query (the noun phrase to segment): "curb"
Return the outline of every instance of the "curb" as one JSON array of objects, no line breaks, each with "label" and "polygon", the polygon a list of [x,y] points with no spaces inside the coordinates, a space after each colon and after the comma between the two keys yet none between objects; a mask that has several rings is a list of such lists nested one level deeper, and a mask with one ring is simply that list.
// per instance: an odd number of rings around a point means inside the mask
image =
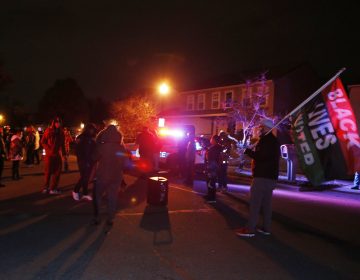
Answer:
[{"label": "curb", "polygon": [[[320,187],[312,187],[307,185],[309,181],[297,181],[295,182],[281,179],[277,181],[277,185],[288,189],[296,188],[300,191],[306,192],[307,191],[331,191],[350,194],[360,194],[360,190],[351,190],[352,182],[350,181],[339,182],[339,180],[328,181],[331,183],[321,185]],[[240,180],[241,181],[247,181],[251,180],[252,176],[245,173],[230,172],[228,175],[230,180],[236,183]]]}]

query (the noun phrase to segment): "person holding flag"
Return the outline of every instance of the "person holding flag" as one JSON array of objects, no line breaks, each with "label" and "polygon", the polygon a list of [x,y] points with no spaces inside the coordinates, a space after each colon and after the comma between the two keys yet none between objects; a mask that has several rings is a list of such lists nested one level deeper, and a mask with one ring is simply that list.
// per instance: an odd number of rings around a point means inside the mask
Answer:
[{"label": "person holding flag", "polygon": [[[274,126],[272,120],[268,119],[262,119],[259,126],[260,132],[260,140],[252,147],[248,147],[244,153],[252,158],[252,171],[253,179],[251,185],[249,207],[250,207],[249,218],[247,226],[236,230],[236,235],[243,237],[253,237],[256,230],[265,235],[270,235],[271,226],[272,204],[272,194],[275,187],[279,172],[280,145],[276,137],[272,132],[273,126]],[[259,216],[261,209],[263,214],[263,227],[256,229]]]}]

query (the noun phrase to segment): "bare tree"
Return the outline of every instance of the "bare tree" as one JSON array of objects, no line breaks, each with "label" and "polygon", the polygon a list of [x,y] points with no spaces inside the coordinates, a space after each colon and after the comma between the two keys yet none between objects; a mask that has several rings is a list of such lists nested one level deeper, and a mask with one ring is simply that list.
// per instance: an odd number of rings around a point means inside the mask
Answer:
[{"label": "bare tree", "polygon": [[[266,73],[264,73],[252,80],[246,80],[246,92],[241,103],[236,101],[232,102],[232,109],[229,113],[229,118],[235,122],[242,124],[243,132],[243,138],[241,139],[241,143],[246,146],[246,140],[249,139],[252,134],[253,127],[256,125],[261,118],[268,118],[264,109],[262,105],[264,105],[269,94],[266,90]],[[257,84],[256,91],[253,90]]]}]

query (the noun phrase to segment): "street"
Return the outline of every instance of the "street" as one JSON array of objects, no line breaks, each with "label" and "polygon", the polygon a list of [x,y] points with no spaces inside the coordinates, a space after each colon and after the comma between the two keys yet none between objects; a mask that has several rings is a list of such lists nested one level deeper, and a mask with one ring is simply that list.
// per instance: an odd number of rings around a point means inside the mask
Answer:
[{"label": "street", "polygon": [[229,194],[218,193],[217,204],[207,204],[203,197],[207,186],[203,180],[196,180],[193,188],[183,185],[178,178],[170,178],[168,207],[148,206],[146,202],[146,180],[126,174],[127,189],[119,194],[119,209],[112,229],[105,225],[106,208],[102,209],[103,215],[102,224],[95,226],[90,224],[92,216],[92,204],[84,201],[76,202],[71,198],[71,191],[79,176],[74,158],[71,159],[69,173],[63,173],[59,184],[64,193],[54,196],[41,194],[43,180],[42,165],[30,168],[22,167],[20,173],[23,178],[13,182],[9,177],[11,170],[8,161],[4,172],[6,188],[0,188],[0,279],[360,279],[360,194],[334,192],[327,190],[320,192],[300,192],[294,187],[282,187],[275,190],[273,201],[273,227],[271,236],[257,235],[253,238],[241,238],[234,235],[234,230],[246,224],[249,184],[238,182],[229,184]]}]

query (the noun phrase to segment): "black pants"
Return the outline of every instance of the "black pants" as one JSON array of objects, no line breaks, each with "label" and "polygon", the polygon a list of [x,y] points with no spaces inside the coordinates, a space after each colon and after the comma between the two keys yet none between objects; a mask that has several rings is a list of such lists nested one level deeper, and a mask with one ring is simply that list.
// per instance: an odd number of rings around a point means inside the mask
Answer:
[{"label": "black pants", "polygon": [[40,159],[39,154],[40,149],[36,149],[35,151],[34,149],[34,162],[36,159],[36,164],[39,164],[40,163]]},{"label": "black pants", "polygon": [[208,170],[207,188],[208,192],[207,197],[208,200],[216,200],[216,183],[218,178],[217,176],[217,172],[214,168],[214,170]]},{"label": "black pants", "polygon": [[186,164],[186,172],[185,183],[189,185],[192,185],[194,180],[194,173],[195,163],[192,161],[187,161]]},{"label": "black pants", "polygon": [[227,173],[228,165],[226,164],[222,164],[219,166],[218,175],[218,182],[219,188],[227,188]]},{"label": "black pants", "polygon": [[30,165],[34,163],[34,148],[32,147],[27,147],[26,156],[26,162],[24,162],[28,165]]},{"label": "black pants", "polygon": [[19,174],[19,170],[20,162],[19,160],[15,160],[13,161],[12,162],[12,179],[15,180],[20,178]]},{"label": "black pants", "polygon": [[78,162],[79,170],[80,174],[80,178],[74,188],[74,192],[78,193],[80,190],[81,188],[83,192],[83,195],[87,195],[88,193],[88,186],[90,177],[92,173],[93,168],[93,164],[88,163],[84,162]]},{"label": "black pants", "polygon": [[94,185],[93,192],[93,201],[94,213],[94,217],[98,219],[99,217],[100,210],[102,199],[103,194],[106,193],[107,195],[107,211],[108,221],[113,221],[114,218],[117,210],[118,195],[121,183],[122,179],[120,177],[121,181],[120,182],[106,183],[100,181],[96,181]]}]

